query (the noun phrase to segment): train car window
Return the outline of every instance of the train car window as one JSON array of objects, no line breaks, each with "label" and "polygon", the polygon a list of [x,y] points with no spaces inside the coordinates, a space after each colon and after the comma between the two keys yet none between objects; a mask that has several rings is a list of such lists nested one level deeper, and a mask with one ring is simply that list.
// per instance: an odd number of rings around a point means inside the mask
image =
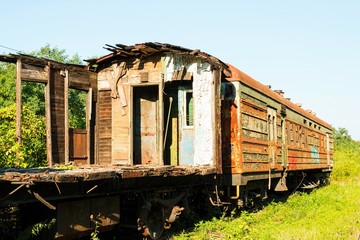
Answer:
[{"label": "train car window", "polygon": [[308,145],[311,146],[312,146],[312,140],[311,136],[308,136]]},{"label": "train car window", "polygon": [[268,108],[268,129],[269,127],[268,133],[268,137],[269,141],[276,142],[277,140],[277,125],[276,110],[272,109],[273,108]]},{"label": "train car window", "polygon": [[319,138],[315,137],[314,138],[314,145],[315,147],[319,147]]},{"label": "train car window", "polygon": [[300,147],[301,143],[301,126],[298,126],[297,137],[297,146]]},{"label": "train car window", "polygon": [[191,91],[187,91],[185,96],[186,100],[186,106],[185,104],[186,111],[185,109],[186,115],[186,126],[193,126],[194,121],[193,106],[193,93]]},{"label": "train car window", "polygon": [[301,136],[302,149],[303,148],[305,148],[306,142],[305,131],[302,131]]},{"label": "train car window", "polygon": [[327,160],[328,164],[330,164],[330,150],[332,146],[330,146],[330,138],[328,133],[326,133],[326,144]]}]

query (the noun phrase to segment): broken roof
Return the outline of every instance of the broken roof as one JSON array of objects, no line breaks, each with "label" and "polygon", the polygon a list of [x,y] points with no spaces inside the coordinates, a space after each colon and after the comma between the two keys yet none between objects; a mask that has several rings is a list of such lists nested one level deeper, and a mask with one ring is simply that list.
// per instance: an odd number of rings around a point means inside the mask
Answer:
[{"label": "broken roof", "polygon": [[217,68],[222,68],[225,75],[230,77],[231,75],[228,65],[223,62],[217,58],[198,49],[194,50],[175,45],[165,43],[151,42],[145,42],[147,43],[142,43],[128,46],[123,44],[115,44],[115,46],[107,44],[104,48],[110,51],[111,53],[96,59],[89,59],[84,61],[89,62],[89,65],[106,63],[111,61],[119,57],[125,58],[130,57],[144,57],[149,56],[156,53],[163,53],[186,54],[201,58],[208,62],[212,65]]}]

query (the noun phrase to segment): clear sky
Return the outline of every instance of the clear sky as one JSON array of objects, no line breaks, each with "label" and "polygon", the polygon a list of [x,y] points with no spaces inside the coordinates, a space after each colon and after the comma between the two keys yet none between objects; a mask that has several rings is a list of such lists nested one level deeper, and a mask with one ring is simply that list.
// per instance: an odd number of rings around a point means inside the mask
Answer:
[{"label": "clear sky", "polygon": [[[0,45],[18,50],[30,52],[39,49],[48,43],[66,51],[70,56],[77,53],[84,59],[109,53],[102,48],[105,44],[123,43],[128,45],[152,41],[174,44],[193,49],[200,49],[219,58],[223,61],[230,63],[262,83],[284,91],[286,96],[296,103],[302,103],[303,108],[312,110],[321,118],[337,128],[342,127],[346,128],[354,139],[360,141],[360,1],[356,0],[229,0],[216,1],[190,0],[173,1],[169,0],[135,1],[122,0],[114,1],[73,0],[51,1],[37,0],[30,1],[19,0],[15,1],[3,1],[0,6],[1,19],[0,36]],[[13,51],[0,46],[0,53],[8,53]]]}]

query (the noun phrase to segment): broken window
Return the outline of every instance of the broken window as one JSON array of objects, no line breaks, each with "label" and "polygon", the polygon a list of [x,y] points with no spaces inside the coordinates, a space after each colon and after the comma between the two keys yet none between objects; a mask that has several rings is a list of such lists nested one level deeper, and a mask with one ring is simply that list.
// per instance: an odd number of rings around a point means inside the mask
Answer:
[{"label": "broken window", "polygon": [[193,95],[192,91],[186,91],[185,94],[186,103],[185,108],[186,116],[186,126],[193,126],[194,122],[193,102]]}]

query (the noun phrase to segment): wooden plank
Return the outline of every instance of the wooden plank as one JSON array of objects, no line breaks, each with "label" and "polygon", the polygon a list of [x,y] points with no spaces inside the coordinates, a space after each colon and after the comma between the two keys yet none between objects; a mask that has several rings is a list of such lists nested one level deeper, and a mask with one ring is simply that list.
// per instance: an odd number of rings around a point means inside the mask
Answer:
[{"label": "wooden plank", "polygon": [[111,104],[112,99],[110,95],[112,91],[101,91],[97,94],[99,94],[98,104],[98,130],[97,128],[98,134],[98,164],[104,165],[107,164],[111,164],[111,153],[112,149],[111,144],[112,140],[111,138],[112,134],[112,130],[111,126],[112,122],[112,102]]},{"label": "wooden plank", "polygon": [[65,70],[64,73],[65,73],[64,82],[64,111],[65,133],[64,140],[65,160],[65,164],[68,164],[69,162],[69,113],[68,109],[69,109],[68,101],[69,85],[69,74],[68,70]]},{"label": "wooden plank", "polygon": [[127,99],[129,89],[129,85],[122,85],[119,81],[118,86],[122,86],[121,91],[119,88],[119,94],[123,97],[117,98],[111,98],[112,105],[111,109],[112,123],[111,122],[112,130],[111,128],[112,136],[112,164],[128,164],[129,160],[129,112],[128,108],[127,103],[130,99]]},{"label": "wooden plank", "polygon": [[22,64],[21,75],[22,82],[23,81],[38,82],[43,83],[47,83],[49,76],[48,78],[48,73],[46,69],[46,66],[45,68],[31,65],[27,64]]},{"label": "wooden plank", "polygon": [[[20,145],[22,140],[21,131],[21,103],[22,105],[21,96],[21,73],[22,63],[20,59],[17,60],[16,70],[17,74],[16,79],[16,140]],[[16,154],[17,158],[19,157],[19,153],[17,150]]]},{"label": "wooden plank", "polygon": [[163,95],[164,83],[164,78],[163,76],[158,87],[158,91],[159,107],[159,129],[158,133],[160,136],[158,147],[159,147],[159,160],[158,164],[160,165],[164,165],[164,99]]},{"label": "wooden plank", "polygon": [[97,73],[89,72],[90,85],[92,89],[93,93],[93,101],[97,102],[97,98],[98,86]]},{"label": "wooden plank", "polygon": [[87,162],[88,164],[91,162],[90,159],[90,151],[91,139],[90,132],[91,134],[90,124],[92,112],[92,88],[89,88],[89,91],[87,92],[86,109],[86,122],[87,140]]},{"label": "wooden plank", "polygon": [[50,82],[49,77],[50,79],[50,73],[51,69],[50,66],[50,62],[46,68],[48,78],[47,83],[45,86],[45,107],[46,127],[46,141],[47,157],[48,165],[51,166],[53,165],[52,152],[52,147],[51,128],[51,118],[50,99]]},{"label": "wooden plank", "polygon": [[80,72],[76,71],[78,72],[69,72],[69,87],[72,88],[80,90],[88,91],[90,87],[91,87],[89,74],[88,74],[85,72]]},{"label": "wooden plank", "polygon": [[134,130],[133,126],[134,120],[134,113],[133,115],[134,109],[133,107],[134,103],[134,87],[132,86],[130,86],[130,90],[129,99],[130,103],[129,106],[130,120],[130,124],[129,141],[130,145],[129,154],[129,160],[128,164],[131,165],[135,164],[134,163],[134,152],[133,154],[134,148],[133,144],[134,140],[134,136],[133,132]]}]

